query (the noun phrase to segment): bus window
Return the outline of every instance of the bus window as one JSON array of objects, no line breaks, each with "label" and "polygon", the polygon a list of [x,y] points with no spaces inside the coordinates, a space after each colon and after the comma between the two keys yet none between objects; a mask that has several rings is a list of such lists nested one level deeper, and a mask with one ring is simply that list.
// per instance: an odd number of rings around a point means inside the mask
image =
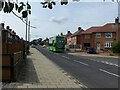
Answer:
[{"label": "bus window", "polygon": [[52,44],[49,44],[49,46],[52,46]]},{"label": "bus window", "polygon": [[64,37],[57,37],[56,40],[59,41],[64,41],[65,40]]}]

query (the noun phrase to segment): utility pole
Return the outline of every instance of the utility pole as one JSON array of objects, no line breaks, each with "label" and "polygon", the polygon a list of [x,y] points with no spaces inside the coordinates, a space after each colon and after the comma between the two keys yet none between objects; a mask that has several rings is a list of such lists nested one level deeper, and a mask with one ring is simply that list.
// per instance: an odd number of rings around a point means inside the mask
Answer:
[{"label": "utility pole", "polygon": [[28,33],[28,40],[30,43],[30,20],[29,22]]},{"label": "utility pole", "polygon": [[[25,42],[25,59],[27,54],[28,50],[27,52],[28,46],[28,41],[27,43],[28,39],[27,41],[28,35],[28,25],[27,27],[28,23],[28,15],[26,18],[26,29]],[[28,11],[28,7],[26,7],[27,12]],[[28,4],[28,1],[27,2]]]},{"label": "utility pole", "polygon": [[28,35],[27,31],[28,33],[27,28],[28,28],[27,25],[28,21],[28,17],[26,17],[26,42],[27,40],[27,33]]}]

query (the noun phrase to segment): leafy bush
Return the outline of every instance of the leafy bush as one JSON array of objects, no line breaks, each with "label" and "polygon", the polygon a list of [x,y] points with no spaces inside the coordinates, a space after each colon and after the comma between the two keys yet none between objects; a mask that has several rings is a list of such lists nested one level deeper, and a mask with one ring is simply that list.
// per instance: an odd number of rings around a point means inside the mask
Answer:
[{"label": "leafy bush", "polygon": [[114,42],[112,46],[112,52],[115,53],[120,53],[120,41],[118,42]]}]

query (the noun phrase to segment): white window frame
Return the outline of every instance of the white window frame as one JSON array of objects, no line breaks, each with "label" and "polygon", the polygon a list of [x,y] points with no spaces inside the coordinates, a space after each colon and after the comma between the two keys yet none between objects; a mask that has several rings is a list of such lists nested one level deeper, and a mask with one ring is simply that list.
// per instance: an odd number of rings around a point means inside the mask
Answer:
[{"label": "white window frame", "polygon": [[75,35],[74,40],[76,40],[76,36]]},{"label": "white window frame", "polygon": [[111,48],[113,43],[114,42],[105,42],[104,45],[105,48]]},{"label": "white window frame", "polygon": [[96,38],[101,38],[101,33],[96,33]]},{"label": "white window frame", "polygon": [[[112,38],[112,33],[110,32],[106,32],[108,33],[105,33],[105,38]],[[106,35],[111,35],[109,37],[107,36]]]}]

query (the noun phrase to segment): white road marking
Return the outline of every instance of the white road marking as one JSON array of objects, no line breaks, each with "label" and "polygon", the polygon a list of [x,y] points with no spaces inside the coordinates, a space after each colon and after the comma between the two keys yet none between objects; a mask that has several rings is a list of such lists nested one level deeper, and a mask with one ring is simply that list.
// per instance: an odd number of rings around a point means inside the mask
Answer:
[{"label": "white road marking", "polygon": [[103,61],[99,61],[92,59],[90,59],[90,60],[102,63],[109,65],[116,66],[116,67],[120,67],[120,66],[117,65],[119,64],[110,63],[112,62]]},{"label": "white road marking", "polygon": [[114,66],[119,67],[120,67],[120,66],[119,66],[116,64],[114,64]]},{"label": "white road marking", "polygon": [[81,62],[77,60],[72,60],[74,61],[81,64],[88,66],[88,64]]},{"label": "white road marking", "polygon": [[66,56],[61,56],[67,59],[71,59],[70,58]]},{"label": "white road marking", "polygon": [[96,61],[99,62],[110,65],[114,66],[119,67],[118,65],[110,62],[104,61]]},{"label": "white road marking", "polygon": [[119,75],[112,73],[102,69],[98,69],[101,71],[114,76],[119,77],[120,77]]}]

